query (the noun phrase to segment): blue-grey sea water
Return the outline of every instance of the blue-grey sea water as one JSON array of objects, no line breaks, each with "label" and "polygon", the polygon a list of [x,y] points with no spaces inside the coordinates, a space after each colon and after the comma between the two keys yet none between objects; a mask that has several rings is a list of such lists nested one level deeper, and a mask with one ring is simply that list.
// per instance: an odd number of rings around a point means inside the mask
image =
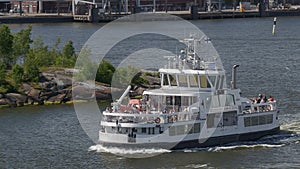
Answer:
[{"label": "blue-grey sea water", "polygon": [[[105,152],[97,152],[98,148],[84,132],[79,123],[73,105],[29,106],[9,109],[9,108],[0,109],[0,168],[99,168],[103,169],[166,168],[250,168],[300,168],[300,77],[300,17],[278,17],[277,21],[276,34],[272,35],[273,18],[254,18],[214,20],[200,20],[191,22],[198,27],[210,38],[223,62],[224,67],[227,73],[227,84],[229,81],[232,64],[239,64],[237,85],[242,91],[242,95],[246,97],[255,97],[258,93],[262,93],[273,96],[277,101],[280,111],[279,117],[282,131],[277,135],[265,138],[256,142],[250,142],[218,147],[212,147],[205,149],[192,149],[180,151],[166,152],[154,157],[139,159],[126,158]],[[69,40],[73,41],[77,52],[92,34],[105,24],[75,23],[60,23],[58,24],[32,24],[32,38],[41,36],[45,44],[52,48],[56,40],[59,36],[63,43]],[[10,27],[13,32],[26,28],[27,24],[11,24]],[[115,58],[123,54],[122,50],[117,50],[111,53]],[[104,108],[110,103],[100,103],[100,109]],[[163,38],[158,40],[164,45],[168,45]],[[117,63],[108,56],[107,60]],[[133,45],[139,42],[131,41]]]}]

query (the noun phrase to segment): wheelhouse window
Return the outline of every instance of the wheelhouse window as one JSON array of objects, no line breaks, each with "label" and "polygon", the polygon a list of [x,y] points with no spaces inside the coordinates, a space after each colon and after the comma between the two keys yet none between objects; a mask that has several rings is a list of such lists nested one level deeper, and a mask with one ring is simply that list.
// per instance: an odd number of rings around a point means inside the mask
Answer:
[{"label": "wheelhouse window", "polygon": [[203,88],[211,88],[211,86],[206,76],[205,75],[201,75],[200,78],[200,87]]},{"label": "wheelhouse window", "polygon": [[217,75],[216,87],[214,88],[219,89],[225,88],[224,87],[224,75],[219,75],[218,77]]},{"label": "wheelhouse window", "polygon": [[174,74],[170,74],[169,77],[170,81],[170,85],[173,86],[178,86],[177,81],[176,75]]},{"label": "wheelhouse window", "polygon": [[168,75],[167,74],[163,74],[162,72],[161,76],[162,82],[161,82],[163,86],[169,86],[170,84],[169,85]]},{"label": "wheelhouse window", "polygon": [[193,75],[189,76],[189,81],[190,87],[199,87],[199,83],[198,76],[196,75]]},{"label": "wheelhouse window", "polygon": [[185,75],[180,75],[179,73],[178,78],[179,86],[182,87],[188,87],[188,85],[187,76]]},{"label": "wheelhouse window", "polygon": [[208,76],[209,79],[213,87],[214,85],[215,87],[216,80],[216,76]]}]

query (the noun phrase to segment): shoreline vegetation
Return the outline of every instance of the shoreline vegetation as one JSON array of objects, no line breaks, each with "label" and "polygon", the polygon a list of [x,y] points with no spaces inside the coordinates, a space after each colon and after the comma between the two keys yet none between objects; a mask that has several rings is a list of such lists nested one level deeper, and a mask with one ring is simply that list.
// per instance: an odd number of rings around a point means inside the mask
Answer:
[{"label": "shoreline vegetation", "polygon": [[[98,101],[105,101],[112,100],[112,95],[116,96],[121,95],[128,84],[131,84],[133,91],[132,96],[138,96],[146,89],[159,87],[160,83],[158,72],[150,72],[134,67],[126,67],[116,68],[109,62],[103,59],[99,66],[90,59],[90,50],[86,46],[77,54],[74,49],[72,40],[65,43],[61,49],[59,49],[60,39],[58,38],[53,48],[44,45],[40,37],[33,40],[31,38],[31,26],[16,33],[11,33],[10,28],[6,25],[0,26],[0,107],[18,107],[28,105],[60,104],[85,101],[95,99]],[[96,76],[92,73],[96,71]]]}]

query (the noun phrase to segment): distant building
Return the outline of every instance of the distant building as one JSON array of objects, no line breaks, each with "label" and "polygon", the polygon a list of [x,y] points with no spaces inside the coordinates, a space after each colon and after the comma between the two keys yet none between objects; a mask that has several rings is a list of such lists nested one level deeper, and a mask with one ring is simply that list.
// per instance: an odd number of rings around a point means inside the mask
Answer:
[{"label": "distant building", "polygon": [[[71,13],[72,9],[72,1],[70,0],[66,1],[24,1],[21,3],[22,5],[22,9],[23,13],[59,13]],[[11,1],[10,4],[10,9],[9,11],[13,13],[19,13],[20,10],[20,2],[16,1]]]},{"label": "distant building", "polygon": [[[38,11],[38,1],[25,1],[23,2],[22,3],[22,9],[23,13],[37,13]],[[16,1],[12,1],[11,4],[10,12],[13,13],[11,12],[15,13],[19,13],[20,9],[20,3]]]}]

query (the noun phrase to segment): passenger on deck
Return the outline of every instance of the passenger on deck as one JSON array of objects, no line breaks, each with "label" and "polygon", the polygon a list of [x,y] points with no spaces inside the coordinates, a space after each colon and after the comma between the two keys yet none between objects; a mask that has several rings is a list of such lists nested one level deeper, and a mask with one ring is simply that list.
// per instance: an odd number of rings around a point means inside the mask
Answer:
[{"label": "passenger on deck", "polygon": [[274,100],[274,99],[271,95],[268,100],[268,101],[273,102]]},{"label": "passenger on deck", "polygon": [[268,100],[266,96],[266,94],[263,98],[264,103],[266,103]]},{"label": "passenger on deck", "polygon": [[257,104],[261,103],[261,98],[256,98],[255,101],[256,105]]},{"label": "passenger on deck", "polygon": [[264,96],[263,95],[260,103],[266,103],[268,100],[265,95]]},{"label": "passenger on deck", "polygon": [[257,99],[256,97],[256,99],[255,103],[257,104],[261,103],[262,99],[262,95],[260,93]]}]

